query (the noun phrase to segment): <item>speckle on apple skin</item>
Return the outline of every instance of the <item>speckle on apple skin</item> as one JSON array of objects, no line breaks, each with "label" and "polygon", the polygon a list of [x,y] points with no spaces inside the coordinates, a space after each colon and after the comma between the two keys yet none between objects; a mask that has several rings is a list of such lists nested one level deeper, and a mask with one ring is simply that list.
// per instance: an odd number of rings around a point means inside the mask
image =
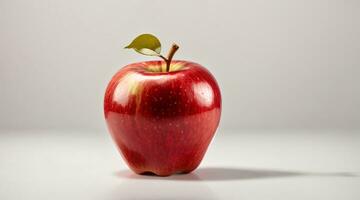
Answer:
[{"label": "speckle on apple skin", "polygon": [[136,63],[126,66],[115,75],[110,82],[105,93],[104,106],[105,117],[109,130],[123,157],[131,169],[137,173],[151,172],[160,176],[167,176],[177,172],[189,173],[199,165],[214,134],[220,121],[221,109],[221,94],[215,79],[208,70],[198,64],[186,61],[172,61],[172,64],[183,65],[178,71],[164,72],[149,72],[147,68],[165,65],[162,61],[147,61],[149,62]]}]

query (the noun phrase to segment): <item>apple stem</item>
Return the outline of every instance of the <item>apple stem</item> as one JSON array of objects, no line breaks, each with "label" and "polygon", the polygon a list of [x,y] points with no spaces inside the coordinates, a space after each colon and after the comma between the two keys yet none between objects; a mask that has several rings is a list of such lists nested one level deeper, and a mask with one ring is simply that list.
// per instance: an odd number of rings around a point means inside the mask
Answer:
[{"label": "apple stem", "polygon": [[175,53],[179,48],[179,46],[178,45],[174,43],[171,48],[166,59],[164,56],[160,55],[158,56],[161,58],[165,61],[166,65],[166,72],[169,72],[170,70],[170,65],[173,57]]},{"label": "apple stem", "polygon": [[175,53],[179,48],[179,46],[177,44],[173,43],[171,48],[168,54],[168,56],[166,62],[166,72],[169,72],[170,70],[170,65],[173,57]]}]

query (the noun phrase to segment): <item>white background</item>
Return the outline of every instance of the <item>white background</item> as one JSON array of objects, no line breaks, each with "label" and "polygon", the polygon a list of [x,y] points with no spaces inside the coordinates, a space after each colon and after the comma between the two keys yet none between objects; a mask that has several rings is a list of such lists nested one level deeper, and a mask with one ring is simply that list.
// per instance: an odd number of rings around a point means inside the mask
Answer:
[{"label": "white background", "polygon": [[0,129],[73,129],[105,131],[102,107],[103,96],[106,85],[114,73],[126,64],[152,58],[139,55],[132,51],[122,49],[138,34],[149,32],[157,35],[162,41],[165,55],[171,43],[176,42],[181,46],[175,58],[198,62],[208,68],[216,77],[222,90],[223,98],[223,113],[220,130],[253,129],[355,129],[360,127],[360,24],[360,2],[355,0],[316,0],[294,1],[282,0],[262,1],[258,0],[240,1],[231,0],[207,1],[184,0],[180,1],[140,0],[123,1],[117,0],[91,1],[79,0],[31,0],[0,0]]},{"label": "white background", "polygon": [[[360,77],[360,1],[354,0],[239,0],[178,0],[99,0],[0,0],[0,200],[91,199],[97,200],[130,199],[294,199],[339,200],[360,199]],[[138,176],[131,172],[119,155],[106,129],[103,114],[103,96],[108,81],[124,65],[143,60],[153,59],[122,48],[140,33],[153,33],[162,40],[164,55],[173,41],[181,46],[174,58],[197,62],[208,68],[218,80],[223,96],[223,113],[220,126],[200,167],[191,174],[166,177]]]}]

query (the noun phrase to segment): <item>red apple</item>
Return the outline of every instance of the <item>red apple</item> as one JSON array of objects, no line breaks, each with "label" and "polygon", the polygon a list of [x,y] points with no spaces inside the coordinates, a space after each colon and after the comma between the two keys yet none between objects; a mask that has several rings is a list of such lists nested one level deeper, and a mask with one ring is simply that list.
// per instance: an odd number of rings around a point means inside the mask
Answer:
[{"label": "red apple", "polygon": [[104,101],[104,111],[108,128],[123,157],[131,169],[138,174],[151,173],[161,176],[166,176],[176,173],[189,173],[198,167],[214,135],[219,123],[221,111],[221,95],[217,82],[208,70],[196,63],[185,61],[171,61],[169,72],[164,70],[167,64],[163,61],[149,61],[127,65],[117,72],[110,82],[107,88]]}]

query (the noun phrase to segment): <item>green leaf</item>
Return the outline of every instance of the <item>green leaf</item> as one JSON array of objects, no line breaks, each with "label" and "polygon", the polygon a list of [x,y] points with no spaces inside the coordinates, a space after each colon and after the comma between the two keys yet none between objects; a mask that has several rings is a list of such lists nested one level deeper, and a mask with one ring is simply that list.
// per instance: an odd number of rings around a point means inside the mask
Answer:
[{"label": "green leaf", "polygon": [[151,34],[143,34],[138,36],[127,46],[124,48],[131,48],[138,52],[144,55],[151,56],[159,56],[161,51],[161,44],[158,38]]}]

